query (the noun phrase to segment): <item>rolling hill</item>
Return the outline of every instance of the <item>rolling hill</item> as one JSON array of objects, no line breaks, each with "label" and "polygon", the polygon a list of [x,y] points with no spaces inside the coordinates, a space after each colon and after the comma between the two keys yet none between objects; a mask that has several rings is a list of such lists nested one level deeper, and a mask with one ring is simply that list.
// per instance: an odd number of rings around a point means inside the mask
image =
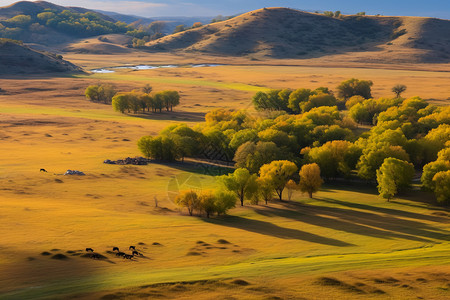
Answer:
[{"label": "rolling hill", "polygon": [[27,1],[21,1],[5,7],[0,7],[0,38],[8,38],[22,41],[26,43],[31,43],[49,46],[56,45],[72,41],[79,38],[114,33],[125,33],[128,29],[124,23],[118,23],[110,17],[88,9],[76,7],[66,7],[57,5],[44,1],[31,2]]},{"label": "rolling hill", "polygon": [[[46,10],[50,10],[54,11],[59,12],[66,10],[70,11],[74,13],[80,13],[93,12],[95,11],[80,7],[66,7],[54,4],[50,2],[44,1],[37,1],[33,2],[27,1],[20,1],[15,3],[8,6],[0,7],[0,20],[3,20],[11,18],[17,15],[35,15],[45,11]],[[101,16],[105,20],[112,22],[116,22],[116,20],[104,14],[98,12],[94,12]]]},{"label": "rolling hill", "polygon": [[16,41],[4,39],[0,39],[0,75],[9,74],[35,74],[69,72],[82,72],[82,69],[67,61],[63,60],[61,56],[56,55],[49,53],[37,51],[30,48]]},{"label": "rolling hill", "polygon": [[207,25],[172,35],[147,43],[148,48],[155,51],[180,51],[235,56],[241,56],[245,55],[260,58],[268,57],[277,58],[307,58],[351,52],[372,52],[372,59],[384,60],[387,56],[391,59],[408,62],[450,62],[450,21],[430,18],[406,17],[360,16],[344,16],[340,18],[333,18],[322,15],[285,8],[266,8],[249,12],[226,21]]}]

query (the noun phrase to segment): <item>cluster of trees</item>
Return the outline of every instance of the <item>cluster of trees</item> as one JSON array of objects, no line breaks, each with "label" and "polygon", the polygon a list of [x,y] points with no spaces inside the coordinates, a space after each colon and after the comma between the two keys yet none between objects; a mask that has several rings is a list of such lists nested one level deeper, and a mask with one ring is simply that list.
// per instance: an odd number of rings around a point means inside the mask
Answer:
[{"label": "cluster of trees", "polygon": [[164,109],[167,111],[173,111],[173,107],[179,105],[180,101],[180,96],[177,91],[169,90],[165,90],[151,95],[152,87],[147,84],[142,89],[129,92],[124,92],[118,93],[113,86],[106,84],[100,84],[96,85],[91,85],[86,88],[85,93],[86,98],[89,100],[106,104],[112,104],[113,109],[122,113],[129,112],[137,113],[142,110],[143,113],[152,110],[152,112],[160,112]]},{"label": "cluster of trees", "polygon": [[[345,109],[345,103],[351,98],[356,96],[360,99],[368,99],[372,97],[371,94],[372,81],[362,80],[352,78],[341,83],[337,88],[336,96],[328,87],[320,87],[314,90],[304,88],[300,88],[295,90],[289,89],[275,90],[271,90],[267,92],[257,92],[253,98],[253,104],[257,110],[269,110],[284,111],[292,114],[303,113],[308,111],[315,107],[326,106],[337,106],[341,109]],[[399,92],[395,92],[401,94],[404,90]]]},{"label": "cluster of trees", "polygon": [[328,17],[337,18],[341,18],[342,16],[341,11],[334,11],[336,12],[330,11],[324,11],[323,14]]},{"label": "cluster of trees", "polygon": [[267,204],[276,195],[281,202],[283,199],[283,190],[288,189],[288,198],[290,201],[293,191],[298,190],[307,193],[311,199],[313,194],[318,191],[323,182],[320,173],[320,167],[316,164],[306,164],[302,166],[298,174],[300,179],[298,184],[295,182],[296,172],[298,168],[296,164],[290,161],[284,160],[275,160],[262,166],[257,173],[252,173],[248,170],[244,168],[237,168],[234,172],[227,175],[220,176],[219,180],[222,184],[224,188],[233,193],[240,201],[241,206],[244,206],[244,201],[248,200],[253,204],[258,204],[261,200]]},{"label": "cluster of trees", "polygon": [[85,93],[86,98],[94,102],[98,102],[106,104],[111,104],[113,97],[118,93],[112,85],[104,84],[99,84],[97,85],[91,85],[86,88]]},{"label": "cluster of trees", "polygon": [[145,43],[154,40],[158,39],[165,36],[164,32],[167,26],[167,23],[163,21],[155,21],[147,25],[141,25],[139,20],[130,24],[129,29],[126,34],[135,37],[132,41],[132,46],[137,48],[145,46]]},{"label": "cluster of trees", "polygon": [[173,111],[173,107],[179,105],[180,101],[180,96],[177,91],[169,90],[165,90],[151,95],[152,88],[148,85],[142,89],[124,93],[119,93],[112,97],[112,105],[114,110],[123,113],[127,112],[130,113],[131,111],[136,114],[141,110],[144,114],[145,111],[160,112],[164,109],[167,111]]},{"label": "cluster of trees", "polygon": [[72,12],[68,10],[64,10],[60,12],[51,9],[47,9],[42,12],[28,15],[18,15],[6,20],[0,21],[0,35],[7,38],[20,39],[24,34],[35,33],[42,33],[46,31],[46,28],[51,28],[57,31],[67,34],[81,37],[85,37],[111,33],[124,33],[128,31],[129,27],[126,23],[120,22],[115,23],[104,19],[98,14],[93,12],[80,13]]},{"label": "cluster of trees", "polygon": [[[163,131],[156,137],[146,137],[159,146],[152,146],[154,150],[146,152],[148,157],[166,160],[171,160],[189,157],[234,161],[237,169],[244,169],[254,178],[261,193],[258,199],[269,199],[271,195],[268,190],[264,192],[263,174],[271,173],[265,170],[272,162],[287,161],[297,167],[314,164],[319,168],[321,176],[326,180],[355,178],[374,183],[378,182],[380,194],[387,199],[391,199],[400,191],[408,186],[414,172],[421,172],[425,165],[424,174],[433,174],[425,176],[424,186],[429,186],[436,194],[440,202],[448,202],[448,190],[437,186],[436,182],[445,183],[448,178],[448,157],[440,152],[450,147],[450,106],[440,107],[431,105],[419,97],[406,99],[397,97],[393,98],[367,99],[369,90],[360,87],[361,80],[351,80],[342,85],[342,101],[350,110],[345,111],[329,105],[307,108],[307,104],[315,101],[315,96],[333,95],[327,88],[287,92],[283,90],[261,94],[257,98],[279,105],[279,100],[284,99],[285,106],[298,107],[298,113],[292,113],[280,108],[263,109],[255,115],[242,110],[234,111],[219,109],[209,112],[205,117],[205,122],[190,128],[183,124],[171,126]],[[272,190],[280,199],[283,190],[289,180],[297,180],[299,176],[295,175],[276,185]],[[355,107],[359,106],[367,110],[366,119],[359,119],[354,115]],[[370,120],[374,125],[363,133],[355,121],[364,122]],[[295,102],[293,93],[305,95],[302,101]],[[359,94],[349,92],[349,85],[353,87]],[[244,192],[236,196],[241,200],[246,198]],[[372,83],[362,81],[362,87]],[[174,153],[165,156],[158,153]]]},{"label": "cluster of trees", "polygon": [[79,13],[68,10],[58,11],[50,9],[46,9],[41,12],[31,13],[28,15],[18,15],[8,19],[0,21],[0,37],[22,40],[27,38],[28,35],[34,33],[38,34],[48,32],[48,27],[62,33],[79,37],[87,37],[105,34],[119,33],[123,33],[134,37],[130,46],[137,47],[145,46],[146,42],[163,37],[166,26],[166,22],[162,21],[157,21],[153,22],[148,25],[142,25],[137,21],[129,25],[123,22],[113,22],[106,20],[100,15],[94,12]]},{"label": "cluster of trees", "polygon": [[[438,201],[442,203],[450,203],[450,145],[447,147],[440,151],[437,156],[437,160],[429,163],[424,166],[422,175],[421,179],[423,186],[426,190],[433,191],[436,196]],[[448,141],[447,144],[450,144]]]},{"label": "cluster of trees", "polygon": [[174,30],[173,32],[174,34],[177,33],[185,31],[190,29],[202,27],[204,25],[200,22],[196,22],[190,27],[183,24],[177,25]]},{"label": "cluster of trees", "polygon": [[186,208],[191,216],[196,212],[200,214],[205,214],[207,218],[214,214],[221,215],[226,214],[229,209],[235,207],[236,203],[236,198],[234,194],[230,192],[222,190],[212,191],[203,191],[199,193],[193,190],[182,191],[175,199],[175,202],[178,206]]}]

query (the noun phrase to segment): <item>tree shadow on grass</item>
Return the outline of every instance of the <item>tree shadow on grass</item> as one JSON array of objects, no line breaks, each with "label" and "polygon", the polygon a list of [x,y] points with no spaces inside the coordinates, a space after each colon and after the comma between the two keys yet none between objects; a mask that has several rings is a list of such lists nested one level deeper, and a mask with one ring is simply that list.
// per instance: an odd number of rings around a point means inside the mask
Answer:
[{"label": "tree shadow on grass", "polygon": [[[364,210],[402,217],[413,219],[424,220],[442,223],[448,223],[450,220],[447,218],[412,212],[390,208],[373,206],[365,204],[346,201],[328,198],[322,198],[322,197],[318,200],[333,204],[336,204],[341,206]],[[441,210],[436,208],[433,210]],[[425,207],[421,207],[421,208],[425,209]]]},{"label": "tree shadow on grass", "polygon": [[169,112],[165,111],[159,112],[148,112],[142,113],[142,111],[137,114],[127,114],[128,116],[133,117],[144,119],[153,120],[158,120],[165,121],[169,120],[193,122],[200,122],[204,120],[205,113],[201,112],[176,111]]},{"label": "tree shadow on grass", "polygon": [[[304,223],[360,235],[370,236],[378,238],[389,239],[398,238],[421,242],[434,243],[433,239],[444,241],[450,241],[450,232],[434,227],[419,221],[402,219],[391,215],[385,215],[337,207],[330,207],[314,205],[304,205],[297,203],[287,203],[281,208],[274,207],[258,208],[254,211],[267,217],[274,216],[288,218]],[[433,217],[435,222],[444,218]],[[414,214],[413,216],[420,219],[421,214]],[[334,199],[322,199],[321,200],[330,202]],[[424,220],[429,216],[425,215]]]},{"label": "tree shadow on grass", "polygon": [[269,222],[257,220],[236,216],[231,216],[223,219],[204,219],[205,222],[211,223],[218,225],[236,228],[260,234],[267,235],[284,239],[296,239],[325,245],[341,247],[352,246],[355,245],[338,240],[295,229],[281,227]]}]

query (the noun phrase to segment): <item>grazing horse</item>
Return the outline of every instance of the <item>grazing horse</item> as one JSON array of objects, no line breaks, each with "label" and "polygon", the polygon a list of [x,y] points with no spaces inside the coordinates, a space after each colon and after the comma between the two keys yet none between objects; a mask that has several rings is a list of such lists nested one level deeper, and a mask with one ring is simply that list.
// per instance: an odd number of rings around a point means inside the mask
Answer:
[{"label": "grazing horse", "polygon": [[133,257],[135,255],[140,255],[138,251],[134,250],[132,253]]},{"label": "grazing horse", "polygon": [[41,167],[40,172],[48,172],[43,168],[42,169]]},{"label": "grazing horse", "polygon": [[93,252],[95,251],[91,248],[86,248],[86,252],[90,252],[88,251]]},{"label": "grazing horse", "polygon": [[129,249],[130,251],[131,249],[136,250],[135,247],[136,246],[130,246]]},{"label": "grazing horse", "polygon": [[119,253],[119,248],[117,247],[113,247],[113,250],[111,251],[118,251]]}]

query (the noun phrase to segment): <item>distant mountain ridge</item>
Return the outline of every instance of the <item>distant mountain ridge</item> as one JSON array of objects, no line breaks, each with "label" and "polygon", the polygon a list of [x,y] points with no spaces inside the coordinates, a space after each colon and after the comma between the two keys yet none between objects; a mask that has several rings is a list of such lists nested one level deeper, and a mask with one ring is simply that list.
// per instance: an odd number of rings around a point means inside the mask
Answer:
[{"label": "distant mountain ridge", "polygon": [[[337,18],[285,8],[265,8],[243,14],[232,19],[189,30],[169,36],[147,43],[148,49],[156,51],[176,51],[236,56],[242,56],[282,58],[307,58],[342,53],[367,51],[389,53],[394,56],[398,54],[398,59],[407,61],[412,60],[419,62],[450,62],[450,21],[430,18],[405,17],[357,16],[344,16]],[[405,52],[412,56],[405,56]]]}]

